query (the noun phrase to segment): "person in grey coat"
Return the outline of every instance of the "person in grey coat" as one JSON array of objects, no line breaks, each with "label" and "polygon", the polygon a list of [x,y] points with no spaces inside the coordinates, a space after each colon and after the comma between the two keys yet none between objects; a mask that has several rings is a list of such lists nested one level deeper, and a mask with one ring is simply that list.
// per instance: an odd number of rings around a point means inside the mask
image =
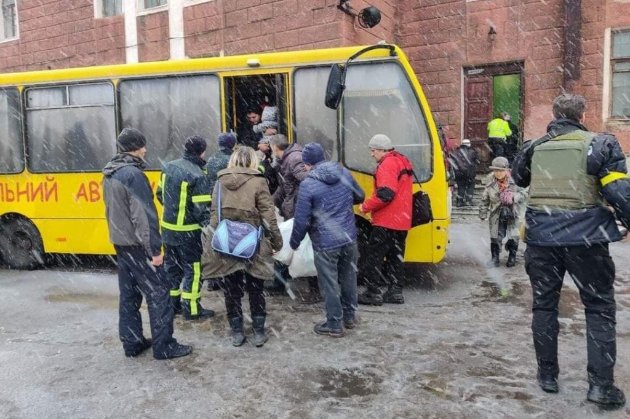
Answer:
[{"label": "person in grey coat", "polygon": [[478,216],[483,220],[489,217],[489,224],[491,243],[491,253],[492,257],[491,264],[497,267],[501,264],[499,258],[502,242],[507,237],[506,249],[508,253],[507,267],[514,267],[516,260],[516,253],[518,249],[519,233],[519,222],[520,206],[525,202],[526,192],[514,183],[509,172],[509,161],[504,157],[498,157],[492,160],[490,168],[493,172],[488,178],[482,197]]},{"label": "person in grey coat", "polygon": [[[192,347],[179,344],[173,337],[173,327],[174,309],[170,302],[169,285],[162,267],[163,259],[161,251],[162,246],[157,213],[150,184],[143,171],[145,167],[146,139],[140,131],[125,127],[118,137],[117,144],[119,151],[106,166],[103,170],[103,189],[110,240],[113,244],[117,255],[119,289],[120,293],[119,306],[119,335],[126,357],[136,357],[153,345],[153,358],[164,359],[186,356],[192,352]],[[146,299],[153,341],[144,337],[140,309],[143,296]]]}]

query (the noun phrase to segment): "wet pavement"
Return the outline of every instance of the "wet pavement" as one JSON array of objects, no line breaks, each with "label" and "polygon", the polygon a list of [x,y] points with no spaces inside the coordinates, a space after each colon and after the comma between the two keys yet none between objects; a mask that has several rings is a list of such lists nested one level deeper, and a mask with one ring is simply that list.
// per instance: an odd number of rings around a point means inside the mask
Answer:
[{"label": "wet pavement", "polygon": [[[134,417],[197,417],[360,418],[597,417],[614,418],[629,417],[630,408],[606,412],[586,402],[586,352],[584,312],[575,287],[567,276],[560,305],[560,393],[552,396],[541,391],[535,383],[535,364],[530,328],[531,289],[523,268],[522,249],[516,268],[485,268],[489,250],[486,225],[472,220],[453,224],[447,260],[435,267],[417,266],[408,269],[412,280],[405,290],[406,305],[360,306],[360,324],[340,340],[314,335],[311,327],[322,318],[321,306],[300,304],[286,296],[268,297],[268,328],[271,338],[262,349],[247,343],[241,348],[232,348],[221,293],[203,291],[203,306],[217,310],[217,316],[209,321],[189,323],[176,318],[176,338],[195,347],[193,356],[171,361],[156,361],[147,353],[136,359],[124,358],[117,336],[117,281],[113,270],[99,263],[93,268],[70,269],[62,264],[46,271],[22,272],[0,270],[0,366],[0,418]],[[630,394],[630,243],[621,243],[610,246],[617,265],[618,339],[617,383]],[[307,286],[300,281],[296,294]],[[144,310],[145,332],[148,319]]]}]

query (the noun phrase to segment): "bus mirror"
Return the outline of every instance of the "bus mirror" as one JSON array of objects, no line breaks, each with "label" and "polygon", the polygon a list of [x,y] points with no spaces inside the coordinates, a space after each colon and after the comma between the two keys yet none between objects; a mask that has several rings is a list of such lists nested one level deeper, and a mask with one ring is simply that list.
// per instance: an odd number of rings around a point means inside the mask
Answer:
[{"label": "bus mirror", "polygon": [[338,109],[345,87],[345,67],[339,64],[333,64],[330,73],[326,89],[325,106],[331,109]]}]

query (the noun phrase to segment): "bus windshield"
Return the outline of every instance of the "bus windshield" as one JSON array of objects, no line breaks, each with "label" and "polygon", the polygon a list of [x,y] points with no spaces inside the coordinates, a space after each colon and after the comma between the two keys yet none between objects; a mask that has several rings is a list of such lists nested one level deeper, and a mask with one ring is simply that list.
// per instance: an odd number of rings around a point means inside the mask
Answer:
[{"label": "bus windshield", "polygon": [[431,177],[432,171],[431,141],[425,119],[411,85],[402,68],[395,62],[375,62],[371,63],[354,63],[349,66],[346,81],[346,87],[342,104],[343,120],[342,135],[344,147],[344,163],[351,169],[371,174],[375,168],[375,162],[365,150],[369,139],[376,134],[385,134],[390,137],[396,149],[410,159],[420,181],[426,181]]}]

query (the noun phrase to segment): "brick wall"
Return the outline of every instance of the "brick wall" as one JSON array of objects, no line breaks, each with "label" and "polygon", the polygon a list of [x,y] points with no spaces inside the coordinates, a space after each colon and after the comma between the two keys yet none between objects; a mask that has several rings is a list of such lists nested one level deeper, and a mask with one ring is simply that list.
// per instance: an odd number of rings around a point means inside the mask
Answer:
[{"label": "brick wall", "polygon": [[168,60],[170,56],[169,33],[169,20],[168,11],[162,11],[137,17],[138,54],[138,58],[140,62],[149,61],[153,61]]},{"label": "brick wall", "polygon": [[124,44],[124,25],[122,16],[102,19],[94,19],[93,0],[23,0],[18,2],[19,40],[0,43],[0,72],[36,70],[51,68],[60,68],[124,62],[125,57]]}]

